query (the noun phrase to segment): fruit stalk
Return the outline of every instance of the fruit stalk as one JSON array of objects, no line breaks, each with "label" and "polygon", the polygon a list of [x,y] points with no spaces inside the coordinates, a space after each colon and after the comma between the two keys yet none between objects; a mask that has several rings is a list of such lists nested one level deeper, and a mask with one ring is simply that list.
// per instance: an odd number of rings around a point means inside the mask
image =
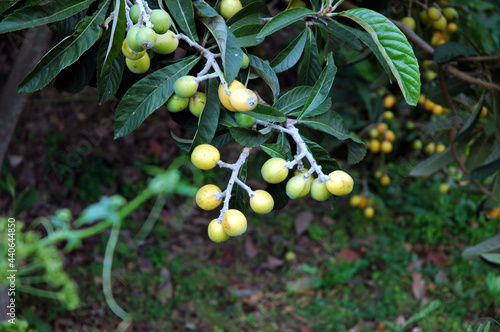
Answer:
[{"label": "fruit stalk", "polygon": [[285,127],[272,123],[259,120],[256,120],[256,124],[259,124],[285,133],[291,136],[297,145],[297,154],[292,161],[287,162],[284,166],[291,169],[297,164],[305,157],[309,161],[311,166],[308,172],[304,176],[307,180],[315,171],[318,176],[318,181],[321,183],[329,180],[329,176],[323,173],[320,165],[318,165],[312,154],[309,151],[305,142],[300,135],[298,129],[294,124],[298,122],[293,119],[288,119],[285,123]]},{"label": "fruit stalk", "polygon": [[227,168],[233,170],[227,187],[221,195],[220,193],[220,197],[224,197],[223,207],[217,220],[217,224],[221,224],[223,216],[229,209],[229,204],[233,187],[236,182],[239,185],[243,188],[252,196],[255,194],[248,186],[238,179],[238,175],[240,170],[242,166],[245,162],[249,155],[252,148],[250,147],[244,147],[237,161],[233,164],[229,164],[224,162],[220,160],[216,163],[222,168]]},{"label": "fruit stalk", "polygon": [[152,29],[153,25],[150,20],[150,16],[151,10],[147,4],[144,0],[137,0],[136,3],[138,5],[140,9],[141,15],[139,16],[138,25],[141,26],[145,23],[145,27]]},{"label": "fruit stalk", "polygon": [[[229,94],[228,87],[228,83],[225,79],[222,71],[215,59],[216,55],[205,48],[199,44],[193,41],[185,35],[180,33],[176,35],[175,34],[175,38],[185,41],[189,46],[195,49],[200,52],[202,56],[206,59],[206,65],[204,69],[198,74],[197,80],[198,84],[199,82],[209,78],[218,77],[223,85],[226,93]],[[211,67],[214,70],[214,74],[208,74],[211,76],[209,77],[205,75]]]}]

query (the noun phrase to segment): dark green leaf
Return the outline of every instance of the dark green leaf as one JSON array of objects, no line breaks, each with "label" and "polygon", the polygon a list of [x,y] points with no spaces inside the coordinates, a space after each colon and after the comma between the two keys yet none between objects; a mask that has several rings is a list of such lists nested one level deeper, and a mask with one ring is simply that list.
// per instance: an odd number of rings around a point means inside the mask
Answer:
[{"label": "dark green leaf", "polygon": [[16,186],[16,182],[13,177],[11,173],[8,173],[6,179],[6,183],[7,189],[13,199],[15,199]]},{"label": "dark green leaf", "polygon": [[327,60],[326,66],[321,73],[319,79],[313,87],[313,89],[309,97],[300,114],[297,119],[299,120],[306,117],[314,111],[328,96],[330,92],[337,70],[333,58],[332,53],[329,53]]},{"label": "dark green leaf", "polygon": [[[52,1],[42,6],[36,6],[19,9],[11,14],[0,23],[0,33],[10,32],[38,26],[65,19],[83,10],[88,8],[90,4],[93,0],[83,0],[79,1],[71,0],[58,0],[56,1]],[[107,7],[107,0],[106,2],[104,7]]]},{"label": "dark green leaf", "polygon": [[[247,193],[241,186],[236,184],[233,186],[233,190],[231,194],[231,198],[229,204],[230,209],[236,209],[243,212],[245,211],[246,202],[245,197]],[[245,162],[240,169],[238,177],[244,184],[247,177],[247,162]]]},{"label": "dark green leaf", "polygon": [[384,69],[388,76],[392,83],[391,70],[385,60],[381,51],[378,46],[372,38],[367,32],[359,30],[346,26],[344,26],[346,29],[359,38],[359,40],[369,48],[373,53],[377,59]]},{"label": "dark green leaf", "polygon": [[271,15],[265,3],[260,1],[252,2],[244,7],[226,21],[227,26],[234,32],[235,30],[245,26],[254,25],[258,25],[263,27],[262,18],[267,18]]},{"label": "dark green leaf", "polygon": [[467,45],[455,42],[450,41],[435,48],[435,53],[434,51],[433,59],[436,63],[440,63],[447,62],[458,57],[462,57],[473,56],[477,55],[477,52],[471,47]]},{"label": "dark green leaf", "polygon": [[308,139],[302,136],[306,144],[308,149],[311,153],[316,161],[322,168],[322,172],[327,175],[333,171],[341,169],[337,161],[329,156],[328,152],[321,146],[315,142]]},{"label": "dark green leaf", "polygon": [[273,157],[281,158],[285,160],[286,160],[290,159],[288,157],[290,153],[290,149],[289,146],[278,144],[272,143],[274,144],[264,144],[260,146],[263,152],[264,152],[270,156]]},{"label": "dark green leaf", "polygon": [[62,70],[55,79],[53,86],[60,90],[75,94],[83,90],[88,83],[94,78],[96,71],[98,47],[95,45],[81,55],[76,62]]},{"label": "dark green leaf", "polygon": [[34,188],[30,187],[28,187],[16,198],[15,202],[15,206],[13,214],[15,216],[17,216],[22,212],[30,208],[36,202],[37,196],[37,192]]},{"label": "dark green leaf", "polygon": [[299,60],[303,52],[306,40],[307,39],[306,30],[303,30],[284,50],[280,52],[276,58],[272,60],[270,64],[274,71],[278,73],[285,71],[293,67]]},{"label": "dark green leaf", "polygon": [[227,27],[224,18],[219,15],[213,8],[203,1],[197,0],[193,2],[199,11],[198,17],[214,37],[219,47],[223,64],[225,77],[228,82],[232,82],[235,78],[240,70],[243,59],[243,53],[234,35]]},{"label": "dark green leaf", "polygon": [[500,234],[493,237],[472,247],[467,248],[462,254],[462,257],[467,260],[479,260],[479,256],[482,254],[495,253],[500,253]]},{"label": "dark green leaf", "polygon": [[254,25],[249,25],[243,26],[237,29],[233,30],[234,36],[236,37],[237,41],[241,47],[248,47],[255,46],[261,43],[262,40],[256,38],[257,34],[261,31],[262,26],[257,24],[252,24]]},{"label": "dark green leaf", "polygon": [[353,47],[355,50],[360,51],[362,50],[362,45],[360,41],[356,35],[350,30],[345,26],[331,19],[324,20],[328,24],[325,26],[324,22],[314,21],[314,23],[316,26],[327,30],[329,34],[343,41]]},{"label": "dark green leaf", "polygon": [[[454,161],[454,156],[453,158],[452,152],[449,146],[442,152],[433,155],[417,164],[412,170],[409,175],[412,176],[420,176],[429,175],[439,170],[443,167]],[[457,151],[459,148],[457,145]]]},{"label": "dark green leaf", "polygon": [[102,104],[109,100],[110,98],[114,96],[118,89],[121,81],[124,68],[125,61],[123,56],[119,55],[115,59],[104,71],[102,75],[97,78],[97,84],[99,95],[99,103]]},{"label": "dark green leaf", "polygon": [[308,28],[306,30],[307,38],[303,53],[298,65],[298,76],[297,85],[308,85],[313,86],[318,79],[321,71],[321,67],[317,43],[313,33],[312,29]]},{"label": "dark green leaf", "polygon": [[93,45],[98,40],[100,28],[99,26],[104,20],[109,2],[108,0],[101,4],[100,8],[91,16],[86,17],[77,25],[75,33],[63,40],[49,51],[40,61],[36,66],[22,81],[18,87],[18,93],[30,93],[39,90],[48,84],[61,70],[77,61],[79,57]]},{"label": "dark green leaf", "polygon": [[281,112],[276,109],[272,107],[261,104],[258,104],[256,108],[253,111],[245,113],[250,116],[251,116],[256,119],[263,121],[272,122],[281,122],[286,121],[286,118]]},{"label": "dark green leaf", "polygon": [[194,20],[194,13],[193,4],[191,0],[178,0],[176,1],[165,1],[165,2],[170,13],[182,32],[189,37],[192,41],[198,42],[198,36],[196,30],[196,26]]},{"label": "dark green leaf", "polygon": [[207,83],[206,92],[207,100],[204,108],[198,120],[198,126],[193,142],[191,149],[200,144],[207,144],[211,143],[215,135],[217,128],[220,113],[221,105],[218,96],[218,88],[219,84],[217,80],[213,79],[209,79]]},{"label": "dark green leaf", "polygon": [[286,180],[278,184],[267,184],[266,188],[265,190],[273,197],[274,201],[274,206],[273,210],[278,210],[284,208],[287,204],[289,200],[289,198],[287,194],[286,193]]},{"label": "dark green leaf", "polygon": [[458,134],[455,138],[454,142],[458,142],[468,138],[469,133],[470,133],[479,119],[480,118],[481,110],[483,106],[485,97],[485,94],[483,93],[473,112],[461,128],[459,133]]},{"label": "dark green leaf", "polygon": [[[321,115],[327,112],[331,109],[332,105],[332,100],[331,98],[327,98],[326,100],[308,114],[308,117],[313,117]],[[290,113],[288,114],[292,116],[298,116],[302,110],[298,110]]]},{"label": "dark green leaf", "polygon": [[174,131],[170,131],[170,134],[172,138],[176,144],[178,148],[182,150],[182,151],[189,152],[192,145],[193,140],[191,139],[184,139],[177,136],[172,132]]},{"label": "dark green leaf", "polygon": [[266,83],[271,89],[275,97],[279,96],[280,89],[279,82],[275,72],[273,70],[267,61],[265,61],[253,55],[250,55],[250,65],[253,71],[257,73]]},{"label": "dark green leaf", "polygon": [[469,176],[474,179],[480,179],[488,177],[497,172],[500,168],[500,144],[498,144],[495,149],[488,158],[484,161],[482,165],[472,170]]},{"label": "dark green leaf", "polygon": [[357,8],[342,12],[338,15],[348,17],[360,25],[367,31],[378,46],[381,53],[390,68],[392,73],[396,79],[407,102],[411,105],[416,105],[420,94],[420,75],[418,61],[415,56],[412,48],[405,36],[388,18],[374,11],[363,8]]},{"label": "dark green leaf", "polygon": [[114,60],[121,52],[123,41],[125,37],[126,27],[125,0],[115,0],[115,8],[113,14],[113,21],[111,25],[111,30],[108,36],[107,40],[102,42],[99,49],[99,71],[98,76],[102,75],[104,71]]},{"label": "dark green leaf", "polygon": [[305,104],[309,97],[312,91],[312,86],[297,86],[283,95],[274,103],[273,107],[285,114],[291,113],[293,111],[301,107]]},{"label": "dark green leaf", "polygon": [[220,115],[219,124],[228,127],[240,127],[240,126],[233,117],[229,115],[229,112],[221,112]]},{"label": "dark green leaf", "polygon": [[355,137],[349,135],[343,123],[342,117],[333,110],[322,115],[311,118],[304,118],[298,123],[313,129],[321,131],[331,135],[340,140],[345,141],[348,147],[348,164],[354,164],[360,162],[364,157],[366,153],[366,146],[362,141]]},{"label": "dark green leaf", "polygon": [[487,262],[492,264],[497,265],[500,267],[500,253],[483,253],[478,256]]},{"label": "dark green leaf", "polygon": [[315,12],[309,9],[305,8],[293,8],[281,12],[271,19],[264,27],[258,35],[257,38],[263,38],[285,27],[310,15],[315,15]]},{"label": "dark green leaf", "polygon": [[14,12],[14,11],[30,7],[35,6],[42,2],[44,0],[13,0],[11,1],[0,1],[0,10],[1,16],[6,17]]},{"label": "dark green leaf", "polygon": [[115,124],[115,139],[128,134],[138,127],[147,117],[167,101],[173,92],[173,85],[177,79],[187,74],[192,67],[199,61],[199,58],[192,56],[193,57],[184,58],[180,61],[156,71],[150,74],[133,85],[125,94],[123,98],[117,106]]},{"label": "dark green leaf", "polygon": [[231,134],[235,141],[241,145],[248,147],[253,147],[258,146],[262,144],[268,140],[271,135],[271,132],[263,135],[258,131],[245,128],[234,127],[230,127],[229,130]]}]

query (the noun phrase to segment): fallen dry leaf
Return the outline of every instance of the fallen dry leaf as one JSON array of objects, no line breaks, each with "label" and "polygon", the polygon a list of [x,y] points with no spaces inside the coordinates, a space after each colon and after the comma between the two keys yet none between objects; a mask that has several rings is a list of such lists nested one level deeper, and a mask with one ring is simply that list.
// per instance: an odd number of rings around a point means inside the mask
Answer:
[{"label": "fallen dry leaf", "polygon": [[255,246],[251,237],[252,236],[247,236],[245,240],[245,244],[244,249],[245,247],[245,253],[247,257],[251,259],[255,258],[258,254],[258,250]]},{"label": "fallen dry leaf", "polygon": [[412,286],[412,292],[414,296],[417,300],[421,300],[424,297],[426,289],[426,285],[425,281],[421,272],[414,271],[413,275]]},{"label": "fallen dry leaf", "polygon": [[445,255],[441,252],[433,251],[429,251],[427,254],[427,259],[437,265],[443,265],[446,263],[446,259]]},{"label": "fallen dry leaf", "polygon": [[314,216],[312,212],[308,211],[304,211],[300,213],[299,213],[295,220],[295,231],[297,236],[299,236],[306,232],[308,229],[308,225],[314,220]]},{"label": "fallen dry leaf", "polygon": [[156,141],[156,140],[152,139],[150,141],[150,149],[152,153],[155,157],[159,157],[161,153],[162,149],[161,145]]},{"label": "fallen dry leaf", "polygon": [[339,255],[340,259],[341,259],[347,262],[352,262],[357,260],[360,259],[361,255],[359,252],[350,248],[346,248],[342,249]]},{"label": "fallen dry leaf", "polygon": [[268,255],[267,258],[267,265],[269,269],[273,270],[283,265],[283,260],[281,260],[271,255]]}]

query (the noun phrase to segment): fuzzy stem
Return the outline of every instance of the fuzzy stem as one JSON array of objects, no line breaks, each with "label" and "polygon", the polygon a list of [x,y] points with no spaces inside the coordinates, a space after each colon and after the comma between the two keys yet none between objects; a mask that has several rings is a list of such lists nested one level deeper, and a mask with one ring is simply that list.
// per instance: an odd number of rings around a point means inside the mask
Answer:
[{"label": "fuzzy stem", "polygon": [[151,8],[150,10],[147,4],[144,0],[137,0],[136,2],[140,9],[140,16],[137,25],[142,26],[143,22],[147,28],[153,28],[153,24],[151,23],[150,18]]},{"label": "fuzzy stem", "polygon": [[[245,147],[240,155],[238,159],[235,164],[230,164],[220,161],[216,163],[222,168],[227,168],[232,170],[231,176],[226,189],[223,193],[225,198],[224,199],[224,203],[217,221],[220,224],[224,215],[229,209],[229,203],[231,198],[231,194],[234,184],[237,183],[240,185],[243,184],[243,188],[248,191],[244,186],[247,186],[241,182],[239,183],[237,177],[241,168],[247,159],[252,148],[250,147]],[[251,195],[250,191],[248,195]]]},{"label": "fuzzy stem", "polygon": [[297,164],[305,157],[309,161],[311,168],[304,176],[307,180],[312,173],[317,173],[319,183],[324,182],[329,180],[329,176],[323,173],[320,165],[318,165],[312,154],[309,151],[305,142],[300,135],[298,128],[294,127],[297,121],[292,119],[288,119],[285,123],[285,126],[275,124],[258,120],[256,120],[256,123],[285,133],[291,136],[297,145],[297,152],[298,152],[293,161],[285,163],[285,167],[292,168]]},{"label": "fuzzy stem", "polygon": [[228,82],[226,81],[222,71],[215,59],[215,55],[209,50],[205,48],[201,45],[193,41],[185,35],[180,33],[176,35],[175,34],[175,38],[185,41],[189,46],[195,49],[200,52],[202,56],[206,59],[207,63],[204,69],[200,72],[203,76],[208,71],[207,67],[213,69],[215,73],[213,77],[219,77],[220,80],[224,87],[225,92],[229,95],[228,86]]}]

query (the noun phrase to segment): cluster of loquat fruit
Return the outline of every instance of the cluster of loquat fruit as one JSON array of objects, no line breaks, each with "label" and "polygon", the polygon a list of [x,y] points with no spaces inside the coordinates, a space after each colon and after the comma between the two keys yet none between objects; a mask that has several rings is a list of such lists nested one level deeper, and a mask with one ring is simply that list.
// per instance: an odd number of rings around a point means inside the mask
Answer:
[{"label": "cluster of loquat fruit", "polygon": [[[434,5],[420,12],[419,17],[420,22],[424,28],[431,27],[434,31],[430,43],[435,47],[443,44],[449,41],[450,37],[447,32],[454,33],[458,30],[458,26],[455,22],[458,18],[458,13],[455,8],[447,7],[441,9],[437,3],[434,3]],[[417,26],[416,21],[412,16],[407,16],[401,19],[401,22],[409,26],[414,32]]]},{"label": "cluster of loquat fruit", "polygon": [[[329,173],[328,180],[323,181],[308,174],[308,170],[303,168],[302,172],[296,171],[294,176],[289,179],[286,185],[286,193],[292,199],[304,197],[310,192],[312,197],[319,201],[324,201],[332,195],[341,196],[349,194],[353,188],[353,178],[344,171],[338,170]],[[242,235],[247,230],[247,220],[244,214],[236,209],[228,209],[222,216],[221,220],[213,218],[208,227],[208,235],[211,240],[218,243],[226,241],[229,237]],[[191,155],[191,161],[198,169],[207,170],[214,168],[220,160],[220,153],[217,148],[209,144],[202,144],[194,148]],[[220,206],[225,196],[231,193],[224,193],[215,184],[208,184],[201,187],[196,194],[196,203],[203,210],[212,210]],[[271,184],[277,184],[282,182],[289,176],[289,170],[286,166],[286,161],[281,158],[271,158],[262,165],[261,173],[264,180]],[[267,191],[259,189],[254,191],[248,189],[250,207],[257,214],[268,214],[274,207],[274,199]]]},{"label": "cluster of loquat fruit", "polygon": [[139,22],[142,15],[146,14],[141,12],[140,7],[136,4],[130,7],[129,16],[134,25],[128,31],[122,45],[122,52],[126,58],[126,65],[131,72],[138,74],[143,74],[150,68],[150,57],[146,50],[152,49],[154,53],[163,55],[173,53],[178,46],[179,41],[171,30],[169,30],[172,22],[170,15],[165,10],[159,9],[152,10],[148,17],[153,25],[152,29],[145,26]]},{"label": "cluster of loquat fruit", "polygon": [[424,94],[421,94],[418,103],[422,105],[423,105],[424,110],[430,112],[435,115],[441,115],[448,112],[448,108],[446,108],[436,103],[435,103],[428,98],[426,98]]},{"label": "cluster of loquat fruit", "polygon": [[[161,55],[171,54],[177,49],[179,42],[174,33],[170,29],[172,22],[170,15],[164,9],[156,9],[150,10],[147,7],[143,12],[138,4],[133,4],[128,11],[128,16],[134,24],[128,31],[122,45],[122,52],[126,58],[126,65],[130,71],[136,74],[142,74],[147,72],[150,66],[150,57],[146,50],[152,49],[154,53]],[[226,20],[243,8],[240,0],[222,0],[220,4],[220,10],[221,14]],[[148,15],[153,28],[146,27],[142,22],[143,15]],[[178,101],[171,102],[176,106],[173,112],[177,111],[183,104]],[[191,112],[196,116],[198,112],[193,112],[190,107]]]},{"label": "cluster of loquat fruit", "polygon": [[359,208],[359,209],[363,210],[363,215],[364,213],[365,218],[370,219],[374,217],[375,213],[375,209],[376,203],[374,199],[365,195],[352,195],[349,201],[350,206]]},{"label": "cluster of loquat fruit", "polygon": [[[381,152],[385,154],[388,154],[392,152],[393,148],[392,142],[394,142],[396,138],[395,133],[389,129],[387,123],[381,122],[375,127],[369,130],[368,134],[370,138],[366,143],[367,146],[370,151],[375,154]],[[384,117],[387,121],[391,119],[395,116],[391,110],[396,104],[396,97],[393,95],[387,95],[384,99],[383,103],[386,110],[384,113]]]},{"label": "cluster of loquat fruit", "polygon": [[385,154],[388,154],[392,152],[393,147],[392,143],[397,138],[392,130],[388,129],[388,125],[383,122],[378,124],[375,128],[370,129],[368,133],[371,139],[367,143],[368,148],[371,152],[375,154],[381,152]]}]

